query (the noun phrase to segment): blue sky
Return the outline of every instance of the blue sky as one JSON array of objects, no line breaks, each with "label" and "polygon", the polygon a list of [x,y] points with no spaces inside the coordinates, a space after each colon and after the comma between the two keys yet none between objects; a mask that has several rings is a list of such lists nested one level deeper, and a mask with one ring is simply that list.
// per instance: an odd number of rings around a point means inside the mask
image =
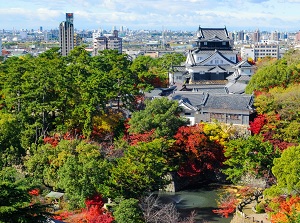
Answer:
[{"label": "blue sky", "polygon": [[202,27],[222,27],[226,26],[229,31],[238,30],[253,30],[255,29],[273,31],[296,31],[300,30],[300,0],[0,0],[0,29],[37,29],[41,26],[45,29],[54,29],[58,27],[59,23],[65,19],[65,12],[74,12],[74,26],[78,29],[86,29],[91,30],[100,28],[110,30],[114,25],[118,30],[120,26],[131,29],[182,30],[195,31],[199,25]]}]

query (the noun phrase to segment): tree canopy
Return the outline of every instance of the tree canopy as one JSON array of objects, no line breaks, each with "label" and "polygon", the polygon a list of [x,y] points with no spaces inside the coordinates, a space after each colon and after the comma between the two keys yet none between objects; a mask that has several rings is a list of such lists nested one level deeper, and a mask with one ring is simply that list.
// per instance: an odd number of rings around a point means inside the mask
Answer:
[{"label": "tree canopy", "polygon": [[272,144],[268,142],[263,142],[261,136],[250,136],[247,138],[240,138],[232,140],[225,144],[225,152],[224,154],[227,159],[224,163],[228,167],[222,171],[229,177],[227,178],[232,181],[237,183],[248,173],[256,175],[258,177],[263,177],[267,178],[271,177],[270,173],[273,165],[273,159],[280,156],[279,151],[273,148]]},{"label": "tree canopy", "polygon": [[286,87],[292,84],[300,82],[300,52],[296,50],[292,50],[286,53],[282,59],[274,61],[274,60],[270,61],[262,66],[260,66],[256,72],[252,77],[249,83],[246,88],[246,93],[250,94],[256,91],[267,91],[275,86],[279,86]]},{"label": "tree canopy", "polygon": [[277,183],[270,188],[266,190],[266,194],[277,195],[287,194],[300,195],[300,146],[292,146],[283,151],[280,157],[274,159],[274,166],[272,167],[272,171],[275,177],[276,177]]},{"label": "tree canopy", "polygon": [[189,122],[184,118],[180,117],[181,108],[178,106],[178,102],[170,100],[164,97],[162,98],[156,98],[152,100],[146,100],[146,105],[145,109],[137,112],[133,113],[131,118],[129,121],[129,133],[144,133],[150,131],[154,129],[154,134],[155,132],[156,137],[172,137],[176,132],[179,127],[187,124]]}]

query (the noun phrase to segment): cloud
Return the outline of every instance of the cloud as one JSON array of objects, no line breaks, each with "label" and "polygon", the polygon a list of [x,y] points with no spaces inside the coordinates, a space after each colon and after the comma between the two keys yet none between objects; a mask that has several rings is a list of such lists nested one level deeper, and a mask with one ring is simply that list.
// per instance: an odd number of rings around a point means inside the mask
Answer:
[{"label": "cloud", "polygon": [[254,3],[259,4],[264,2],[268,2],[270,0],[249,0],[250,3]]},{"label": "cloud", "polygon": [[259,29],[259,26],[270,27],[270,29],[285,25],[290,28],[297,30],[300,22],[297,9],[294,5],[300,2],[300,0],[193,0],[104,0],[16,0],[8,2],[0,7],[0,28],[9,28],[13,26],[21,28],[30,28],[38,24],[49,28],[58,27],[58,24],[65,19],[65,12],[74,12],[74,24],[77,29],[98,28],[117,26],[124,26],[134,29],[161,29],[163,26],[175,30],[196,30],[199,25],[209,27],[239,27],[243,29],[254,26]]}]

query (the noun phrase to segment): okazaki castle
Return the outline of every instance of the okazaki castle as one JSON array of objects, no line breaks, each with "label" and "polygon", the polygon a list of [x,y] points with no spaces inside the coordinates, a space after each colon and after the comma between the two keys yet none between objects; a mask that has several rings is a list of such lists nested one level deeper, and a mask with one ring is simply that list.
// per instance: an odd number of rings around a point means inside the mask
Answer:
[{"label": "okazaki castle", "polygon": [[238,61],[238,52],[234,50],[233,43],[229,36],[226,28],[203,28],[199,27],[195,41],[195,45],[194,49],[188,51],[185,63],[181,66],[174,66],[172,70],[169,74],[169,79],[170,87],[177,89],[169,96],[173,100],[178,100],[180,105],[184,110],[182,115],[190,119],[191,126],[202,121],[209,122],[216,120],[223,123],[243,125],[248,125],[255,113],[253,102],[254,100],[253,95],[248,95],[244,94],[246,86],[254,72],[254,66],[247,61]]}]

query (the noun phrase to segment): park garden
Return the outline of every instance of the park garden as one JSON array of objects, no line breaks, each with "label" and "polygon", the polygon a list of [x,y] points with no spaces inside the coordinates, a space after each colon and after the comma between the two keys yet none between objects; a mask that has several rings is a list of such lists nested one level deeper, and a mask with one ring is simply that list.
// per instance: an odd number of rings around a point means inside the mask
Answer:
[{"label": "park garden", "polygon": [[[167,75],[172,65],[178,65],[186,59],[180,54],[168,54],[156,59],[145,56],[141,56],[132,61],[128,56],[109,50],[102,51],[98,56],[92,57],[81,47],[77,47],[66,57],[61,56],[58,48],[53,48],[36,57],[28,55],[9,58],[0,64],[0,88],[1,92],[0,129],[1,170],[0,175],[0,222],[43,222],[50,218],[68,222],[117,222],[121,223],[156,222],[189,223],[194,222],[194,213],[184,219],[172,204],[161,204],[152,192],[160,190],[171,182],[166,176],[172,172],[181,179],[190,180],[194,186],[206,182],[215,182],[239,186],[239,190],[234,193],[222,193],[218,201],[219,207],[215,212],[226,217],[234,213],[240,201],[260,190],[265,197],[255,207],[256,211],[268,213],[271,222],[278,223],[284,222],[295,223],[300,221],[300,52],[291,50],[281,60],[266,59],[256,62],[257,70],[246,89],[247,93],[255,95],[255,104],[257,115],[247,131],[242,132],[236,126],[213,122],[189,126],[187,120],[179,115],[181,111],[177,101],[172,101],[164,97],[151,100],[145,100],[143,93],[157,87],[167,87]],[[63,193],[63,198],[46,197],[52,191]]]}]

